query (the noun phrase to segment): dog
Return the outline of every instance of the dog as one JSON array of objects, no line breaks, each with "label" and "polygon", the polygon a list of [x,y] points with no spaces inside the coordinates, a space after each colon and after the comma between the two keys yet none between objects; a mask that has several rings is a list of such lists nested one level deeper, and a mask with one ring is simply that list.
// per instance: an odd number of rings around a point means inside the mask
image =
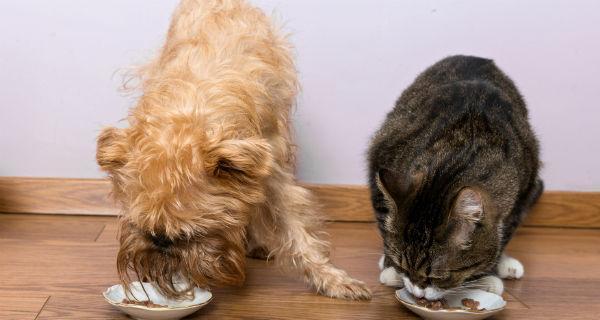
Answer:
[{"label": "dog", "polygon": [[272,257],[286,269],[293,267],[300,270],[308,284],[322,294],[331,297],[349,299],[370,299],[370,291],[363,282],[356,280],[330,263],[328,244],[320,238],[322,221],[311,193],[297,184],[294,175],[294,144],[291,137],[290,112],[299,88],[290,45],[262,12],[241,0],[183,0],[174,13],[165,44],[157,58],[139,71],[139,86],[143,94],[128,116],[129,127],[122,129],[111,127],[102,129],[97,142],[97,162],[112,182],[112,193],[122,210],[119,226],[119,246],[117,269],[121,280],[126,287],[135,274],[140,280],[153,282],[164,296],[178,298],[189,293],[192,288],[244,284],[246,254]]}]

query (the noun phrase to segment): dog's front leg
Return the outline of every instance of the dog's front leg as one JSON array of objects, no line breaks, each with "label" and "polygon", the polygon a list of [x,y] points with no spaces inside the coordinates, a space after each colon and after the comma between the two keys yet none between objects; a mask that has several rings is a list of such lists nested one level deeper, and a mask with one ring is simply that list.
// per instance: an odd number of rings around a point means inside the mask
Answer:
[{"label": "dog's front leg", "polygon": [[352,278],[344,271],[334,266],[329,260],[329,247],[328,243],[319,238],[321,222],[317,215],[315,204],[309,191],[297,185],[290,179],[289,183],[279,185],[272,190],[267,208],[271,217],[258,223],[251,223],[254,236],[267,246],[276,260],[284,267],[293,267],[301,270],[307,282],[320,293],[329,297],[359,300],[370,299],[371,295],[370,291],[363,282]]}]

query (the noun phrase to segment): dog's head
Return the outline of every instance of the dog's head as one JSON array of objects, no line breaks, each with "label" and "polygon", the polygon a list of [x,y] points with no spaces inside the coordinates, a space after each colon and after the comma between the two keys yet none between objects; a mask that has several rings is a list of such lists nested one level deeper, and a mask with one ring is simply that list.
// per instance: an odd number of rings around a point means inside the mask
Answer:
[{"label": "dog's head", "polygon": [[264,201],[265,193],[263,179],[271,173],[273,160],[269,142],[259,138],[225,138],[221,135],[209,136],[195,125],[136,119],[128,129],[105,128],[98,137],[97,161],[113,182],[113,194],[123,207],[119,230],[120,248],[117,260],[118,273],[125,285],[131,281],[131,275],[135,274],[141,280],[154,282],[167,297],[179,297],[187,293],[177,289],[173,282],[182,281],[190,286],[205,287],[220,284],[241,284],[244,280],[245,227],[247,223],[249,206]]}]

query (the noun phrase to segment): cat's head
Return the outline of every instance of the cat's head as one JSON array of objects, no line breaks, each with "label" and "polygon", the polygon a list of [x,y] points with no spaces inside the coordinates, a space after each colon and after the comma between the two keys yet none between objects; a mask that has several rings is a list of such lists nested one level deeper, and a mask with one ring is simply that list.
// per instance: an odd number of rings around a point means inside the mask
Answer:
[{"label": "cat's head", "polygon": [[500,253],[502,224],[501,219],[496,213],[490,197],[481,186],[442,182],[438,179],[430,179],[424,172],[415,172],[408,174],[399,174],[385,169],[378,172],[376,178],[377,186],[384,196],[388,212],[381,222],[382,226],[387,267],[392,266],[403,275],[404,285],[414,296],[430,299],[439,299],[449,290],[469,285],[470,282],[487,273],[492,269]]}]

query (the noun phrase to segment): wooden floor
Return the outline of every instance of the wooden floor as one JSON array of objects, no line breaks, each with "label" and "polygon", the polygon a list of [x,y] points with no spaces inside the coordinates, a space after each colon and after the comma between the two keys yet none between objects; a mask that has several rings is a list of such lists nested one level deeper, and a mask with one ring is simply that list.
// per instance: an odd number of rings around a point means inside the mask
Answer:
[{"label": "wooden floor", "polygon": [[[21,214],[0,214],[0,319],[127,319],[103,300],[101,293],[106,287],[116,283],[114,260],[117,248],[116,235],[116,217],[48,216]],[[378,284],[377,262],[381,249],[380,240],[373,223],[349,223],[337,222],[330,225],[329,229],[334,247],[334,261],[354,276],[367,282],[375,294],[370,302],[341,301],[315,295],[295,276],[283,274],[264,261],[254,260],[249,261],[248,280],[244,288],[215,289],[213,302],[189,319],[412,319],[416,317],[398,304],[393,296],[394,289]],[[600,319],[600,229],[522,228],[510,245],[509,252],[524,263],[526,272],[523,280],[506,282],[508,307],[497,319]]]}]

